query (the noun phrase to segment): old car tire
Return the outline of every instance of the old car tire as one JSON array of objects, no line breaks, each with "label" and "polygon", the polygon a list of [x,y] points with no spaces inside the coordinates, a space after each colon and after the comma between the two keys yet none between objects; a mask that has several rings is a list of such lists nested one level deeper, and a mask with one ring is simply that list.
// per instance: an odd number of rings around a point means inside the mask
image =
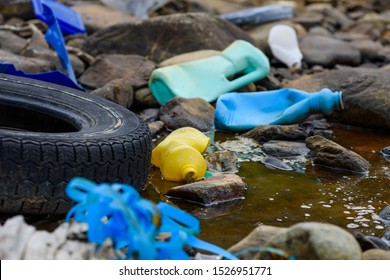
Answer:
[{"label": "old car tire", "polygon": [[98,182],[118,182],[132,185],[139,190],[143,188],[149,173],[151,153],[151,137],[147,124],[140,120],[134,113],[119,105],[84,92],[41,81],[0,74],[0,213],[59,214],[66,213],[74,203],[64,193],[68,181],[77,175]]}]

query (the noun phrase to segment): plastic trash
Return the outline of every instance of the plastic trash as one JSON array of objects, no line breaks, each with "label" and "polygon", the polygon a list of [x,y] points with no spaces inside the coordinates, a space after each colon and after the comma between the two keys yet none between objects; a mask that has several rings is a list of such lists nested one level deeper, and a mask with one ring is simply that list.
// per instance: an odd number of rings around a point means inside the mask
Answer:
[{"label": "plastic trash", "polygon": [[155,166],[160,168],[163,178],[167,180],[180,182],[185,181],[192,181],[205,176],[207,164],[202,154],[204,153],[210,143],[210,139],[201,132],[194,128],[188,127],[183,127],[174,131],[153,149],[151,162]]},{"label": "plastic trash", "polygon": [[[53,48],[56,51],[61,63],[62,67],[66,70],[69,77],[73,82],[77,84],[77,82],[74,71],[67,52],[65,43],[59,24],[55,15],[51,8],[50,4],[48,5],[45,1],[39,0],[33,0],[33,4],[36,16],[46,23],[48,25],[48,29],[45,35],[46,40]],[[52,4],[52,0],[47,2]]]},{"label": "plastic trash", "polygon": [[301,63],[303,56],[298,43],[297,35],[295,31],[291,26],[285,25],[277,25],[272,27],[269,33],[268,40],[268,44],[274,57],[285,64],[289,67],[301,68]]},{"label": "plastic trash", "polygon": [[105,5],[133,16],[136,16],[142,18],[147,18],[151,12],[156,10],[170,1],[168,0],[101,0]]},{"label": "plastic trash", "polygon": [[279,20],[293,18],[294,14],[293,8],[291,6],[283,5],[269,5],[267,6],[255,7],[227,13],[220,15],[221,18],[237,25],[258,25],[269,22]]},{"label": "plastic trash", "polygon": [[290,124],[305,120],[311,114],[318,113],[329,114],[335,109],[343,109],[342,92],[334,92],[325,88],[318,92],[310,93],[294,89],[285,88],[283,89],[260,92],[236,93],[228,93],[219,97],[216,105],[215,118],[215,124],[216,128],[222,130],[243,131],[252,129],[259,125],[278,124]]},{"label": "plastic trash", "polygon": [[57,70],[53,71],[40,73],[36,74],[25,73],[25,72],[21,70],[17,70],[14,65],[10,64],[2,63],[0,63],[0,73],[2,73],[16,76],[29,78],[43,81],[53,83],[64,86],[76,89],[77,90],[86,91],[67,76],[67,75],[62,72]]},{"label": "plastic trash", "polygon": [[66,34],[70,35],[82,33],[86,33],[86,30],[80,14],[75,10],[70,7],[58,2],[54,0],[32,0],[35,12],[36,17],[42,21],[46,22],[48,17],[47,13],[43,7],[45,5],[50,8],[54,16],[58,21],[60,27],[62,31]]},{"label": "plastic trash", "polygon": [[[67,195],[77,203],[68,213],[66,218],[68,222],[72,219],[81,223],[86,223],[88,227],[87,236],[89,241],[97,244],[102,245],[106,239],[111,239],[116,249],[126,251],[126,259],[138,259],[142,260],[153,259],[165,260],[169,259],[174,260],[189,259],[190,257],[184,249],[187,245],[197,249],[204,250],[231,260],[238,260],[235,256],[221,248],[197,238],[196,236],[200,231],[199,221],[193,216],[164,202],[156,204],[141,197],[134,187],[122,184],[102,184],[98,185],[93,182],[83,178],[73,178],[66,188]],[[165,238],[157,238],[162,234],[169,237]]]},{"label": "plastic trash", "polygon": [[220,95],[237,89],[250,83],[261,79],[269,74],[270,65],[267,57],[257,48],[248,42],[241,40],[236,40],[219,55],[189,62],[160,68],[153,71],[149,81],[149,86],[154,96],[161,105],[175,97],[194,98],[198,97],[203,99],[208,102],[215,101]]}]

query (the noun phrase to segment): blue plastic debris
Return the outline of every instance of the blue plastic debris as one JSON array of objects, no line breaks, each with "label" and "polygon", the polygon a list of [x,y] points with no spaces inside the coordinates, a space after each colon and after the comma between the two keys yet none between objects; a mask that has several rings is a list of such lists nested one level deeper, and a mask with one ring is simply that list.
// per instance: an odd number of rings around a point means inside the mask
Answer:
[{"label": "blue plastic debris", "polygon": [[43,81],[53,83],[64,86],[76,89],[77,90],[85,91],[85,90],[73,81],[66,75],[63,72],[56,70],[48,72],[39,73],[35,74],[25,73],[25,72],[21,70],[17,70],[14,65],[5,63],[0,63],[0,73],[22,77],[24,77]]},{"label": "blue plastic debris", "polygon": [[101,245],[107,239],[112,239],[116,249],[126,251],[127,259],[163,259],[190,259],[189,255],[184,249],[185,245],[211,252],[229,259],[236,260],[235,256],[223,249],[194,237],[200,232],[199,221],[193,216],[164,202],[156,204],[141,197],[137,191],[131,186],[116,183],[111,185],[105,183],[98,185],[91,181],[83,178],[74,178],[69,183],[66,189],[67,195],[78,203],[68,212],[67,221],[73,218],[77,222],[88,224],[87,236],[89,241]]},{"label": "blue plastic debris", "polygon": [[50,2],[51,4],[54,1],[48,1],[48,2],[40,0],[33,0],[33,4],[35,12],[37,17],[43,21],[48,25],[48,29],[45,35],[47,41],[53,48],[56,51],[61,63],[62,67],[66,70],[69,77],[73,82],[77,84],[77,82],[71,62],[70,62],[65,43],[60,27],[55,14],[52,10]]},{"label": "blue plastic debris", "polygon": [[269,22],[284,19],[288,19],[294,16],[293,8],[291,6],[283,5],[267,5],[269,6],[264,6],[252,8],[245,9],[231,12],[220,15],[221,18],[237,25],[258,25]]},{"label": "blue plastic debris", "polygon": [[214,114],[216,128],[221,130],[242,131],[249,130],[261,125],[280,125],[297,123],[315,113],[329,114],[335,109],[343,109],[342,92],[334,92],[329,89],[325,88],[318,92],[310,93],[295,89],[288,88],[283,89],[258,92],[237,93],[237,92],[220,95],[216,104],[215,116]]},{"label": "blue plastic debris", "polygon": [[47,18],[47,14],[43,6],[45,5],[50,8],[54,16],[58,21],[59,25],[61,29],[65,34],[70,35],[82,33],[86,33],[85,27],[81,17],[79,13],[70,7],[69,7],[54,0],[33,0],[33,4],[35,12],[36,17],[42,21],[46,22]]}]

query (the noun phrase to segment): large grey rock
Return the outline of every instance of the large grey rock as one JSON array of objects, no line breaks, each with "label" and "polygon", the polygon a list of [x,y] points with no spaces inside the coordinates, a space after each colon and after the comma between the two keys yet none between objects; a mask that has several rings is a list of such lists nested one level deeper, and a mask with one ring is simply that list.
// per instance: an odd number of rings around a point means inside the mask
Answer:
[{"label": "large grey rock", "polygon": [[158,63],[166,59],[179,54],[205,49],[222,50],[236,40],[240,39],[252,42],[252,39],[244,31],[230,23],[209,14],[201,13],[189,13],[187,14],[177,14],[166,16],[156,17],[137,23],[127,23],[115,25],[101,30],[89,36],[84,45],[83,49],[90,54],[95,55],[104,53],[111,54],[136,54],[147,57],[152,60]]},{"label": "large grey rock", "polygon": [[[335,225],[323,223],[309,222],[295,224],[285,231],[278,234],[265,244],[265,247],[271,247],[285,251],[288,255],[293,256],[299,260],[356,260],[361,259],[362,251],[356,239],[348,232]],[[267,259],[268,257],[265,253],[260,253],[257,257],[260,259]]]},{"label": "large grey rock", "polygon": [[303,54],[303,58],[306,63],[310,65],[319,65],[331,68],[337,64],[346,65],[351,65],[355,66],[360,64],[361,58],[360,51],[347,42],[342,41],[328,36],[316,35],[306,35],[300,40],[300,44],[301,50]]},{"label": "large grey rock", "polygon": [[337,70],[326,71],[312,75],[307,75],[294,81],[289,82],[285,86],[299,89],[307,91],[317,91],[323,88],[329,88],[336,91],[342,91],[343,97],[344,109],[331,114],[328,118],[335,122],[351,125],[384,130],[390,130],[390,86],[388,82],[389,76],[389,72],[374,69],[360,68],[349,68],[345,67]]},{"label": "large grey rock", "polygon": [[184,185],[171,188],[165,195],[169,197],[179,198],[188,201],[197,203],[208,206],[220,203],[244,198],[247,186],[239,176],[234,174],[222,174],[210,177],[204,180]]},{"label": "large grey rock", "polygon": [[139,88],[147,85],[150,76],[156,65],[151,61],[143,57],[136,55],[129,55],[111,54],[109,55],[102,55],[98,57],[94,64],[87,69],[79,79],[80,83],[87,88],[92,89],[100,88],[112,80],[121,79],[125,79],[135,88]]},{"label": "large grey rock", "polygon": [[323,166],[337,170],[364,174],[368,172],[370,168],[370,163],[362,157],[356,153],[343,147],[340,145],[332,141],[320,136],[311,136],[306,139],[306,146],[310,149],[313,156],[313,163],[316,165]]},{"label": "large grey rock", "polygon": [[214,126],[214,107],[207,102],[200,98],[187,98],[175,97],[163,105],[160,109],[159,117],[166,125],[169,129],[174,130],[183,127],[188,126],[193,127],[203,132],[208,131]]}]

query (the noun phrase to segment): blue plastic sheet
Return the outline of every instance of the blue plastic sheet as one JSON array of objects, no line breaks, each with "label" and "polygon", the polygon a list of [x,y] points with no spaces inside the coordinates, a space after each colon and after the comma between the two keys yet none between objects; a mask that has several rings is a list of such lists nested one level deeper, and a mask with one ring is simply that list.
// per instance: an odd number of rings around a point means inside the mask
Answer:
[{"label": "blue plastic sheet", "polygon": [[62,72],[57,70],[48,72],[44,72],[36,74],[25,73],[25,72],[21,70],[17,70],[14,65],[5,63],[0,63],[0,73],[22,77],[24,77],[43,81],[53,83],[64,86],[72,88],[83,91],[85,90],[73,81],[65,74]]},{"label": "blue plastic sheet", "polygon": [[[65,190],[69,197],[78,203],[68,212],[67,221],[72,218],[78,222],[88,224],[88,230],[87,234],[89,241],[101,245],[107,239],[111,239],[114,243],[116,249],[124,249],[127,253],[127,259],[164,259],[190,259],[189,255],[184,249],[185,245],[208,251],[232,260],[238,258],[227,251],[195,237],[200,232],[199,221],[193,216],[164,202],[160,202],[156,205],[152,202],[141,197],[133,187],[122,184],[102,184],[98,185],[93,182],[83,178],[73,178]],[[164,239],[158,238],[163,234],[170,237]]]}]

